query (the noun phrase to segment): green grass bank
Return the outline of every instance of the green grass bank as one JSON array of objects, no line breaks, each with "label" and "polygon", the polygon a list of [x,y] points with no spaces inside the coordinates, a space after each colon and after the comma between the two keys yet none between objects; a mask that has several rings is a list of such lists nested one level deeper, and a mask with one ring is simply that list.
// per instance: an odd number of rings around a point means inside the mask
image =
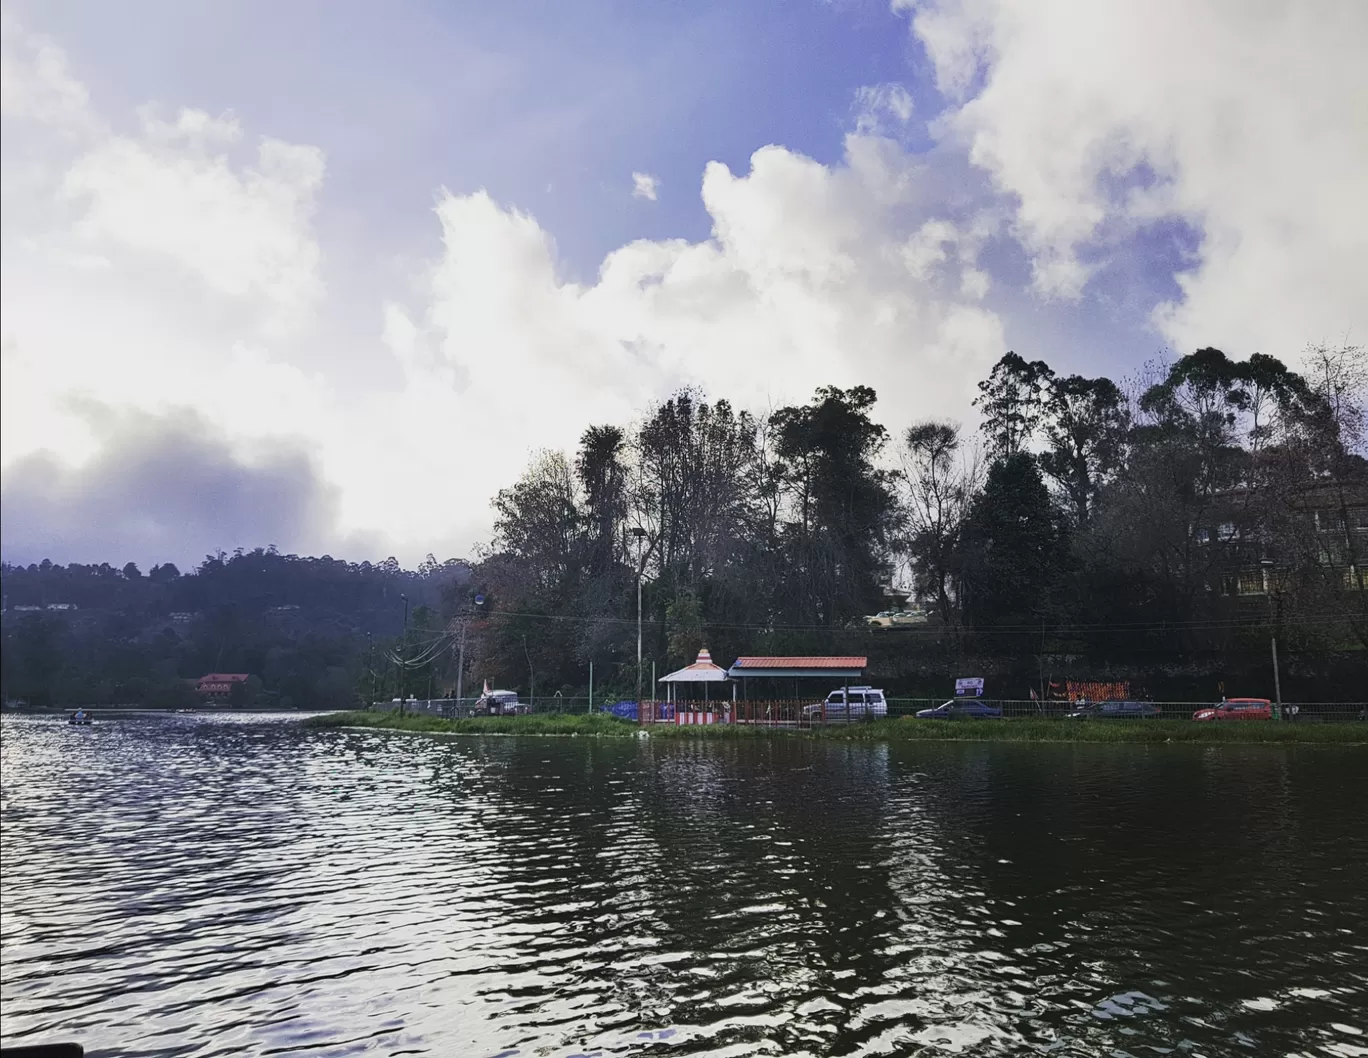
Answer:
[{"label": "green grass bank", "polygon": [[[1003,742],[1170,743],[1233,744],[1274,743],[1329,744],[1368,744],[1368,726],[1363,723],[1197,722],[1181,720],[1101,720],[1083,721],[1018,719],[1001,721],[925,720],[906,718],[800,730],[729,725],[693,726],[654,725],[647,729],[651,738],[692,739],[804,738],[843,741],[879,741],[888,742],[950,740]],[[378,712],[356,711],[318,715],[302,722],[313,728],[358,728],[475,735],[545,735],[634,738],[643,730],[635,723],[607,715],[564,715],[550,714],[446,720],[429,716]]]}]

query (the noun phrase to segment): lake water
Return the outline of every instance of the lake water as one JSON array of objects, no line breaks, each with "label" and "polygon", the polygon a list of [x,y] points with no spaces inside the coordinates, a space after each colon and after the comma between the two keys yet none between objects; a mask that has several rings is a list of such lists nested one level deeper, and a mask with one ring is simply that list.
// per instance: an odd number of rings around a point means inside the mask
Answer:
[{"label": "lake water", "polygon": [[6,718],[2,727],[0,1028],[5,1044],[74,1040],[94,1055],[812,1055],[1064,1052],[1071,1055],[1368,1055],[1368,751],[1356,748],[1079,746],[932,744],[893,747],[793,741],[758,743],[445,738],[362,732],[310,732],[280,717],[164,716],[108,720],[80,729],[52,719]]}]

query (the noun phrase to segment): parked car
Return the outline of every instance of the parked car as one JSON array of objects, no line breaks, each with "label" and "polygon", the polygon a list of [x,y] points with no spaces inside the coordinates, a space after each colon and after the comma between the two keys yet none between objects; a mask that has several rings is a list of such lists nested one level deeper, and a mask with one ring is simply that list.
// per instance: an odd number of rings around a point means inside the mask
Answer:
[{"label": "parked car", "polygon": [[916,717],[922,719],[1000,719],[1003,715],[1002,709],[975,699],[952,699],[937,707],[921,710],[916,713]]},{"label": "parked car", "polygon": [[1141,719],[1161,716],[1162,709],[1152,703],[1140,701],[1108,701],[1093,703],[1079,703],[1066,717],[1070,719]]},{"label": "parked car", "polygon": [[[825,702],[806,705],[803,709],[803,718],[809,721],[820,720],[824,709],[827,720],[882,718],[887,717],[887,703],[883,690],[867,686],[853,686],[832,691]],[[847,689],[849,693],[848,709],[846,698]]]},{"label": "parked car", "polygon": [[516,691],[500,690],[493,690],[481,696],[476,702],[474,708],[476,715],[519,715],[531,712],[530,704],[520,702]]},{"label": "parked car", "polygon": [[1235,698],[1225,700],[1211,707],[1197,710],[1193,715],[1193,719],[1199,721],[1232,720],[1272,720],[1272,704],[1270,700],[1259,698]]},{"label": "parked car", "polygon": [[872,631],[888,631],[912,627],[926,624],[928,619],[926,613],[922,611],[884,611],[875,615],[865,617],[865,624]]}]

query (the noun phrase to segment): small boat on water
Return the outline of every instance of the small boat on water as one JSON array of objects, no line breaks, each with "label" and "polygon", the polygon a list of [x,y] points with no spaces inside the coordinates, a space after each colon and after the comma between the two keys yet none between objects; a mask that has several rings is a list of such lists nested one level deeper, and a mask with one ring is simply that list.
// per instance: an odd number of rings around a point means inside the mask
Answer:
[{"label": "small boat on water", "polygon": [[89,713],[83,710],[76,710],[68,719],[68,724],[76,726],[88,726],[92,724],[93,720]]}]

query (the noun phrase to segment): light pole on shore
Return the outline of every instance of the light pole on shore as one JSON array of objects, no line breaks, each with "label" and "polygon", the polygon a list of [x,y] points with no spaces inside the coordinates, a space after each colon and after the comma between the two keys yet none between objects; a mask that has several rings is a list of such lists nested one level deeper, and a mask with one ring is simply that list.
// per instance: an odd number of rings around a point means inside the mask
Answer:
[{"label": "light pole on shore", "polygon": [[1277,640],[1277,626],[1274,614],[1273,579],[1274,581],[1273,560],[1264,559],[1260,562],[1264,575],[1264,585],[1268,599],[1270,616],[1270,640],[1275,690],[1276,718],[1281,720],[1283,716],[1282,705]]},{"label": "light pole on shore", "polygon": [[399,696],[401,704],[399,713],[403,714],[405,707],[407,683],[408,651],[407,633],[408,629],[409,607],[408,599],[406,594],[401,594],[404,615],[403,622],[403,632],[401,652]]},{"label": "light pole on shore", "polygon": [[644,549],[646,530],[640,526],[632,527],[631,533],[637,540],[638,559],[637,564],[637,667],[636,696],[638,716],[641,717],[641,705],[643,666],[642,603],[642,585],[644,574]]}]

